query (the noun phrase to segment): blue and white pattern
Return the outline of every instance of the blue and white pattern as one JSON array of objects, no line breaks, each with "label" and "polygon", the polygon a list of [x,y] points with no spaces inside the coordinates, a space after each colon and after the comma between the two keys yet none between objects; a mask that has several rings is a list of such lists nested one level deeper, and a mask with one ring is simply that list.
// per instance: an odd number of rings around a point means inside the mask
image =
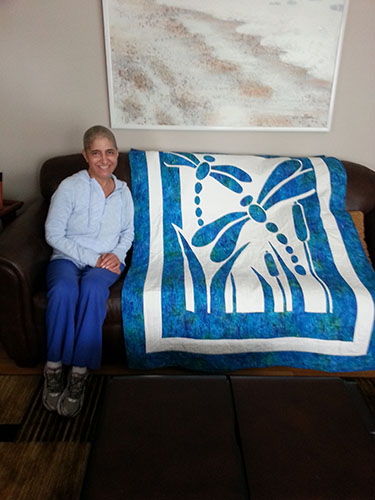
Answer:
[{"label": "blue and white pattern", "polygon": [[330,371],[355,371],[375,368],[374,355],[375,274],[366,257],[350,216],[345,210],[345,170],[337,158],[292,158],[143,151],[131,151],[132,189],[135,207],[135,237],[132,264],[125,281],[123,292],[123,314],[126,345],[129,365],[135,369],[175,365],[201,370],[233,370],[247,367],[290,366]]}]

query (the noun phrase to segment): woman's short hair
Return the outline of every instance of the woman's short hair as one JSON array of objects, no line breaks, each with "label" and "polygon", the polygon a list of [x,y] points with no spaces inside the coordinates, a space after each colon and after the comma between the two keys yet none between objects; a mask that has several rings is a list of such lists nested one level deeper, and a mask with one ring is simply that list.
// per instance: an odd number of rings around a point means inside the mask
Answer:
[{"label": "woman's short hair", "polygon": [[88,151],[91,145],[95,138],[99,136],[107,138],[113,145],[116,150],[118,149],[116,139],[114,135],[111,130],[103,126],[99,125],[96,125],[89,128],[84,134],[83,138],[83,142],[84,150]]}]

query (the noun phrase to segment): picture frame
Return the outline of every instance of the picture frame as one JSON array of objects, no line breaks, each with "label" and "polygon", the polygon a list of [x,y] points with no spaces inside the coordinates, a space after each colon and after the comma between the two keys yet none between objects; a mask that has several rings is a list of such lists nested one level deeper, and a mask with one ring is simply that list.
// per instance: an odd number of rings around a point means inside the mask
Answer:
[{"label": "picture frame", "polygon": [[266,2],[262,0],[219,0],[203,2],[196,0],[146,0],[140,3],[129,0],[102,0],[111,128],[119,129],[228,130],[279,131],[329,131],[331,127],[343,39],[349,0],[297,0],[282,0]]}]

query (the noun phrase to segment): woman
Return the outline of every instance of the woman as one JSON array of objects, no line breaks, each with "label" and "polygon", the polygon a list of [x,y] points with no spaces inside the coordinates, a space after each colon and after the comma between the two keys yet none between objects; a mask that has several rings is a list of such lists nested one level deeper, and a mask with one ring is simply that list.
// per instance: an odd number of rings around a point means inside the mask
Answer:
[{"label": "woman", "polygon": [[[57,410],[60,415],[70,417],[77,415],[82,408],[88,377],[88,369],[98,369],[101,363],[102,327],[106,314],[106,306],[110,286],[118,280],[125,266],[124,261],[133,240],[133,221],[134,209],[130,191],[125,182],[118,180],[113,174],[118,162],[118,150],[115,138],[110,130],[101,126],[94,126],[84,133],[84,148],[82,153],[88,165],[88,169],[80,171],[62,181],[52,198],[45,226],[47,243],[54,249],[47,271],[48,302],[46,316],[47,342],[47,361],[44,371],[45,379],[42,404],[50,411]],[[64,365],[71,367],[65,386]]]}]

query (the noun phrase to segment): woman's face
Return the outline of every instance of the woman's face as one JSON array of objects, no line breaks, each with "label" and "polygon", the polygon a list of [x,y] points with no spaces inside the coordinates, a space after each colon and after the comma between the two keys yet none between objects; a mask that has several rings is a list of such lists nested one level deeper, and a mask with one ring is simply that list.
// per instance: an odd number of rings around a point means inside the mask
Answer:
[{"label": "woman's face", "polygon": [[94,178],[101,184],[110,178],[117,165],[118,157],[118,151],[107,137],[97,136],[92,142],[89,149],[82,152],[83,155],[89,165],[88,170],[89,175]]}]

